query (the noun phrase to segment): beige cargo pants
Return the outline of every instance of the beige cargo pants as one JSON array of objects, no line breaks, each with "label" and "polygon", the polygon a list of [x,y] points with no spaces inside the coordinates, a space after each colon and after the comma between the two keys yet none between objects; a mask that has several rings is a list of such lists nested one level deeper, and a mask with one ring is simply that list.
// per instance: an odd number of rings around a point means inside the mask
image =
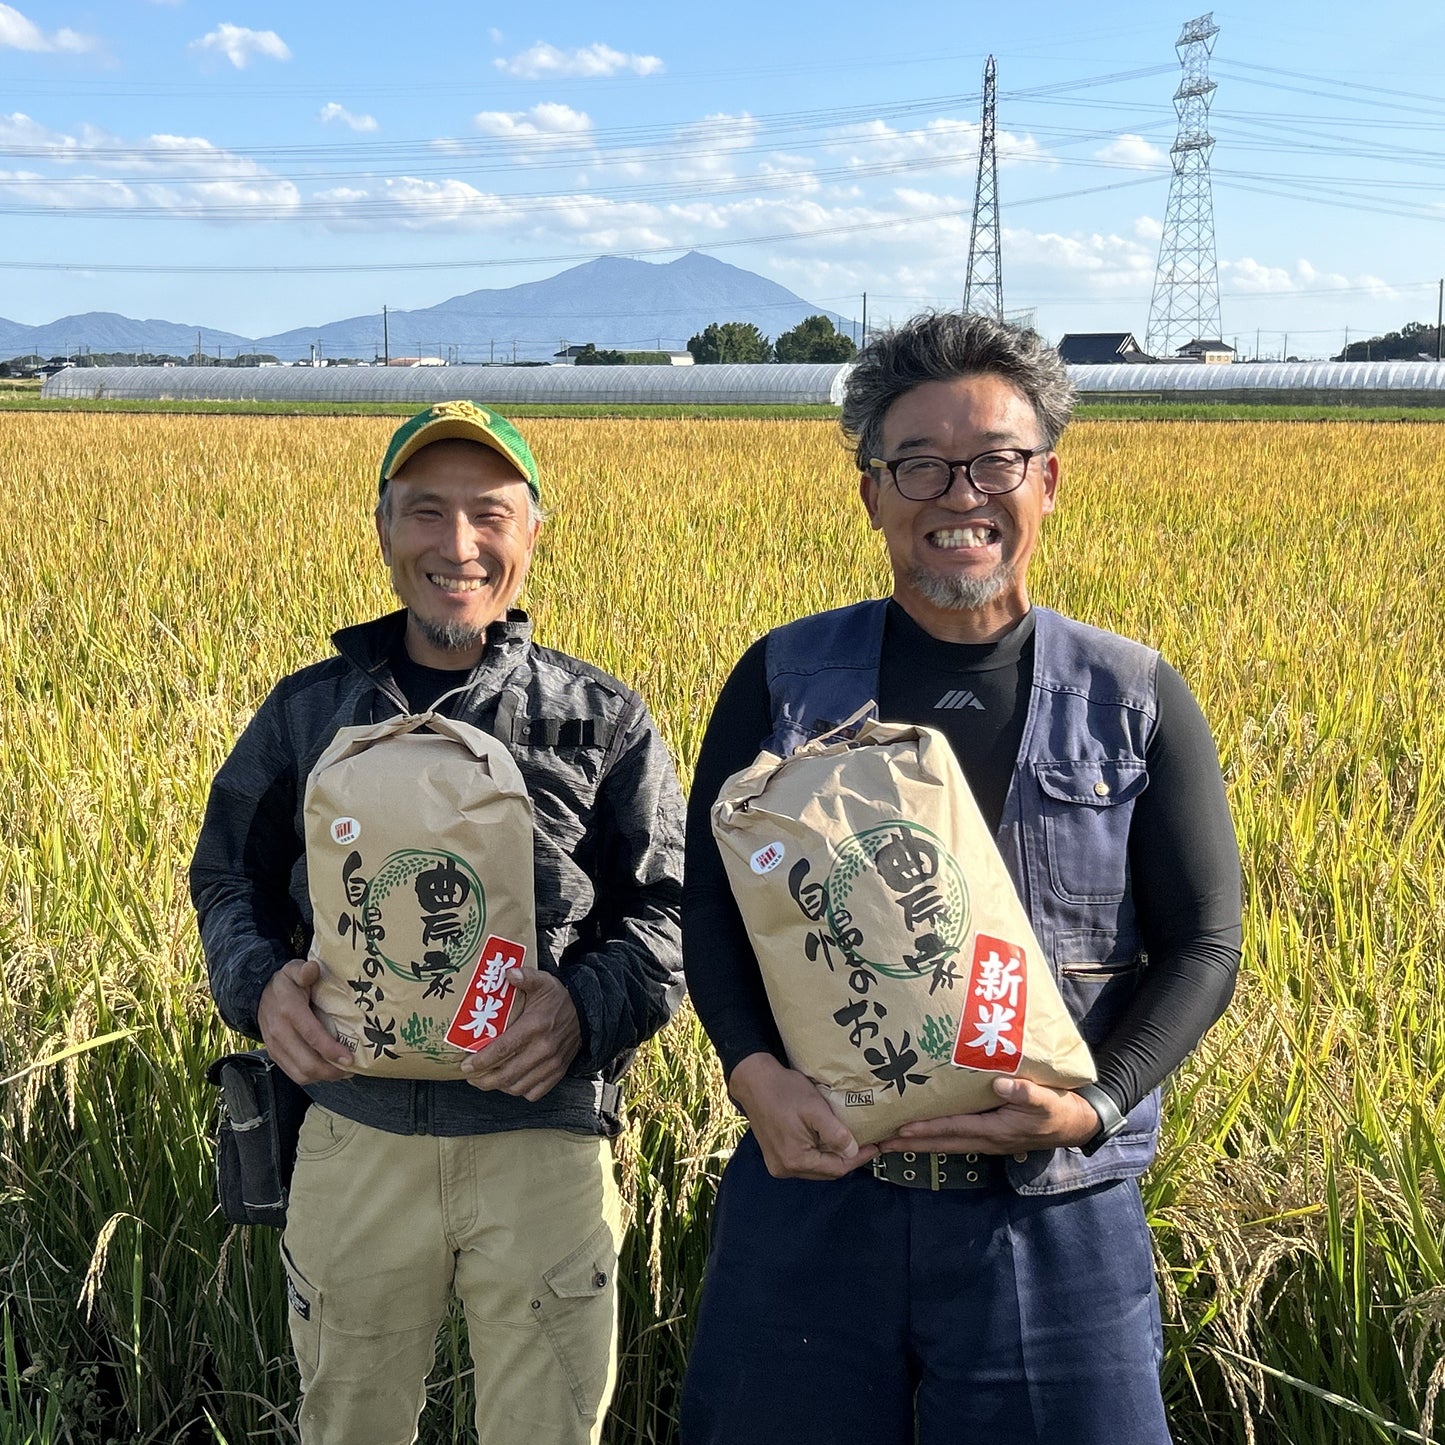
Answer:
[{"label": "beige cargo pants", "polygon": [[300,1432],[305,1445],[412,1445],[439,1330],[452,1291],[464,1304],[476,1385],[476,1421],[480,1444],[596,1445],[616,1377],[616,1262],[621,1240],[620,1203],[608,1141],[549,1129],[456,1138],[395,1135],[369,1128],[312,1105],[303,1125],[282,1247],[291,1333],[301,1377]]}]

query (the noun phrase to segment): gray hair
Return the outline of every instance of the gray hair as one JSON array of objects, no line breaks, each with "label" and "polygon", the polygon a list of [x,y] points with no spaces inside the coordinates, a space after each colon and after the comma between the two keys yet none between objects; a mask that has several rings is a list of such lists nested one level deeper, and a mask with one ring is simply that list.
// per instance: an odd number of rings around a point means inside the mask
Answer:
[{"label": "gray hair", "polygon": [[846,378],[839,426],[854,448],[859,471],[869,471],[871,459],[881,454],[883,417],[896,399],[924,382],[974,375],[998,375],[1012,383],[1033,408],[1048,447],[1055,447],[1070,419],[1075,396],[1059,353],[1031,329],[1007,324],[982,315],[932,311],[915,316],[902,326],[873,337]]}]

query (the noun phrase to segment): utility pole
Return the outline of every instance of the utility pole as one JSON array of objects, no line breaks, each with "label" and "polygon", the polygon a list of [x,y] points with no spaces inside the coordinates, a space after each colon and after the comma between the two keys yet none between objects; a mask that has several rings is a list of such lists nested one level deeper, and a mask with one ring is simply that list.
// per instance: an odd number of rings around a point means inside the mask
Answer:
[{"label": "utility pole", "polygon": [[1281,361],[1288,361],[1288,334],[1287,331],[1283,333],[1283,343]]},{"label": "utility pole", "polygon": [[388,308],[384,303],[382,312],[383,328],[383,366],[389,366],[389,337]]},{"label": "utility pole", "polygon": [[1440,280],[1439,294],[1437,305],[1436,359],[1438,363],[1442,358],[1441,333],[1442,323],[1445,323],[1445,277]]},{"label": "utility pole", "polygon": [[1207,73],[1210,54],[1219,29],[1208,13],[1185,24],[1175,47],[1184,73],[1173,99],[1180,124],[1171,151],[1173,171],[1156,272],[1145,345],[1150,354],[1171,356],[1182,342],[1221,336],[1221,328],[1209,157],[1214,141],[1208,130],[1209,108],[1216,86]]},{"label": "utility pole", "polygon": [[1344,335],[1344,347],[1342,353],[1342,361],[1349,361],[1348,353],[1349,347],[1349,328],[1346,324]]},{"label": "utility pole", "polygon": [[985,65],[978,162],[963,307],[964,311],[989,316],[998,321],[1003,321],[1000,227],[997,189],[996,134],[996,61],[990,54]]},{"label": "utility pole", "polygon": [[861,346],[866,347],[868,343],[867,302],[867,294],[865,290],[862,295],[862,339]]}]

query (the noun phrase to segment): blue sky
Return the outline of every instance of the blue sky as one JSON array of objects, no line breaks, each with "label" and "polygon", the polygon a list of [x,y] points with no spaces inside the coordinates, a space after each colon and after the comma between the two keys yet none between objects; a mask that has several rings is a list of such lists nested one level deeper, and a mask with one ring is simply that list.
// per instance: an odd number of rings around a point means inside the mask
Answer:
[{"label": "blue sky", "polygon": [[[1005,308],[1034,308],[1041,331],[1146,330],[1175,130],[1176,38],[1192,7],[914,0],[898,3],[513,3],[261,3],[257,0],[22,0],[0,6],[0,315],[32,324],[94,309],[213,326],[250,336],[537,279],[604,252],[666,262],[692,246],[772,278],[820,305],[856,317],[866,290],[870,321],[959,302],[964,289],[983,59],[996,55]],[[1412,0],[1380,0],[1368,7],[1273,0],[1215,12],[1214,199],[1224,337],[1245,353],[1327,355],[1345,340],[1436,316],[1437,279],[1445,273],[1445,102],[1431,69],[1445,45],[1445,8]]]}]

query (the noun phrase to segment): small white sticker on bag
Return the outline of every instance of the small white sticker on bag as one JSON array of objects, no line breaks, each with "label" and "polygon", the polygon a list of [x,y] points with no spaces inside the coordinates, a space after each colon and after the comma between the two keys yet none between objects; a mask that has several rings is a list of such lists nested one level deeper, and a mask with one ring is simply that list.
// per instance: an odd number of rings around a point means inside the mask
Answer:
[{"label": "small white sticker on bag", "polygon": [[775,841],[760,849],[752,855],[749,863],[754,874],[763,875],[775,870],[783,860],[785,850],[781,841]]},{"label": "small white sticker on bag", "polygon": [[340,817],[333,821],[330,827],[330,833],[334,842],[340,845],[348,845],[355,842],[361,834],[361,823],[353,817]]}]

